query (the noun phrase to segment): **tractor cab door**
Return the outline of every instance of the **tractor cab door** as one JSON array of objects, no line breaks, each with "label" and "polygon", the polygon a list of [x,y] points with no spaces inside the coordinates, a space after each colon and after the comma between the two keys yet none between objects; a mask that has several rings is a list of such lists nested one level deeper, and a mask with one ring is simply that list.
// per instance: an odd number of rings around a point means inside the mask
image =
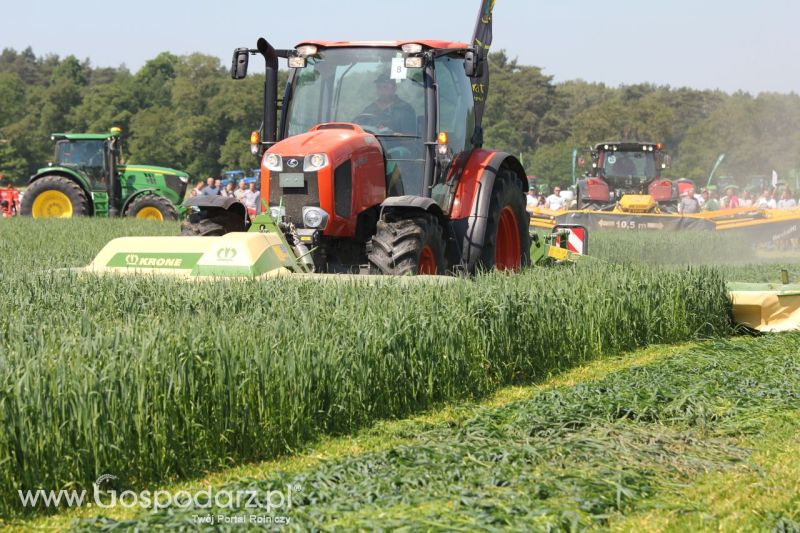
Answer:
[{"label": "tractor cab door", "polygon": [[[438,89],[438,134],[446,133],[448,147],[454,160],[459,154],[472,149],[471,138],[475,125],[474,100],[471,81],[465,74],[463,57],[455,53],[435,58],[435,76]],[[448,169],[441,166],[435,173],[432,182],[432,198],[447,212],[452,201],[453,190],[445,183]]]}]

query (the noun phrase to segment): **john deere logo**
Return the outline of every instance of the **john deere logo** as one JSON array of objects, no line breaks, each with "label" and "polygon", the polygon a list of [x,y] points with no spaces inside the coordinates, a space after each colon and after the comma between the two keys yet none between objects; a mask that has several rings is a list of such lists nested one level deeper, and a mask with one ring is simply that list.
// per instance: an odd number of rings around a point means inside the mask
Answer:
[{"label": "john deere logo", "polygon": [[288,159],[287,162],[287,166],[289,166],[291,168],[295,168],[299,165],[299,161],[296,159]]},{"label": "john deere logo", "polygon": [[234,248],[227,247],[229,248],[220,248],[217,252],[217,258],[221,261],[232,261],[237,254],[237,250]]},{"label": "john deere logo", "polygon": [[147,268],[192,269],[202,255],[202,254],[185,253],[169,254],[147,254],[125,253],[119,253],[114,255],[107,265],[109,267]]}]

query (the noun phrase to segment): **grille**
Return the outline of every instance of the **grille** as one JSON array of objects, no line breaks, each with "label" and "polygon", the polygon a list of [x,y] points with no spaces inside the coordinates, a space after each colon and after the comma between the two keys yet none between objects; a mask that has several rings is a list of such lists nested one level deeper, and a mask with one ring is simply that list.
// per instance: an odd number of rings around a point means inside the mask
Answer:
[{"label": "grille", "polygon": [[164,178],[167,187],[173,190],[181,201],[184,198],[187,186],[187,184],[180,180],[179,176],[171,175],[165,175]]},{"label": "grille", "polygon": [[294,187],[280,188],[280,172],[272,172],[270,175],[269,206],[276,206],[281,205],[281,198],[284,207],[287,221],[294,223],[295,225],[302,226],[302,208],[305,206],[320,206],[318,187],[318,177],[316,172],[304,172],[304,187]]},{"label": "grille", "polygon": [[350,159],[336,168],[334,175],[334,206],[336,214],[345,218],[349,218],[351,214],[352,180],[352,165]]}]

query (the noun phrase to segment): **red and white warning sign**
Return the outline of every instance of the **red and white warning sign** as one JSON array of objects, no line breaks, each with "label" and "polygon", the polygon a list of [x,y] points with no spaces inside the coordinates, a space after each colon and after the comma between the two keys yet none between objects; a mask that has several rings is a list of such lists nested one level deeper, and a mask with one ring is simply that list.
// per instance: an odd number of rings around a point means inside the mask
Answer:
[{"label": "red and white warning sign", "polygon": [[565,231],[569,232],[567,244],[567,249],[571,252],[579,254],[588,254],[588,231],[584,226],[574,225],[558,225],[554,228],[554,232],[561,232]]}]

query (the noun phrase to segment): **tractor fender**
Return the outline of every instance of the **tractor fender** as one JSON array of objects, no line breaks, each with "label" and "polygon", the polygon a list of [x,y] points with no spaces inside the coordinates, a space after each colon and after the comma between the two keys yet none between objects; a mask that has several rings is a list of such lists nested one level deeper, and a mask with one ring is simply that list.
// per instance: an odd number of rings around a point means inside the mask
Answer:
[{"label": "tractor fender", "polygon": [[142,189],[137,191],[129,197],[126,200],[122,206],[120,213],[125,213],[130,204],[137,198],[146,194],[152,194],[158,196],[164,196],[159,194],[158,190],[153,188],[149,188],[147,189]]},{"label": "tractor fender", "polygon": [[[460,206],[460,211],[456,211],[455,201],[452,217],[456,235],[462,242],[462,264],[470,273],[474,270],[485,245],[487,221],[487,214],[490,208],[494,184],[497,174],[502,170],[509,170],[518,178],[523,193],[529,189],[526,172],[517,158],[507,153],[487,150],[475,150],[464,168],[459,187],[462,191]],[[469,215],[464,212],[464,207],[470,205]]]},{"label": "tractor fender", "polygon": [[430,213],[434,215],[442,221],[445,216],[440,206],[432,199],[419,196],[409,195],[397,196],[389,197],[380,204],[382,214],[385,211],[399,209],[417,210]]},{"label": "tractor fender", "polygon": [[190,198],[184,201],[182,205],[187,208],[196,207],[200,209],[204,209],[215,208],[235,213],[245,219],[247,219],[247,208],[235,198],[222,196],[201,196],[203,195]]},{"label": "tractor fender", "polygon": [[29,186],[36,181],[47,176],[60,176],[69,179],[78,185],[84,192],[89,201],[90,215],[95,215],[94,204],[91,190],[85,180],[75,173],[65,168],[59,167],[50,167],[52,168],[43,169],[33,175],[28,179],[27,186]]},{"label": "tractor fender", "polygon": [[[522,181],[523,191],[528,192],[528,181],[524,170],[517,158],[507,153],[484,149],[476,149],[467,154],[464,162],[459,164],[460,155],[454,163],[453,175],[447,178],[457,180],[456,190],[450,213],[450,218],[455,219],[465,218],[473,214],[478,206],[477,199],[482,195],[490,198],[494,177],[502,165],[510,165],[516,172]],[[483,185],[489,184],[488,189]]]},{"label": "tractor fender", "polygon": [[610,195],[608,183],[604,180],[598,177],[586,177],[579,180],[578,179],[577,186],[578,195],[583,201],[610,202]]}]

